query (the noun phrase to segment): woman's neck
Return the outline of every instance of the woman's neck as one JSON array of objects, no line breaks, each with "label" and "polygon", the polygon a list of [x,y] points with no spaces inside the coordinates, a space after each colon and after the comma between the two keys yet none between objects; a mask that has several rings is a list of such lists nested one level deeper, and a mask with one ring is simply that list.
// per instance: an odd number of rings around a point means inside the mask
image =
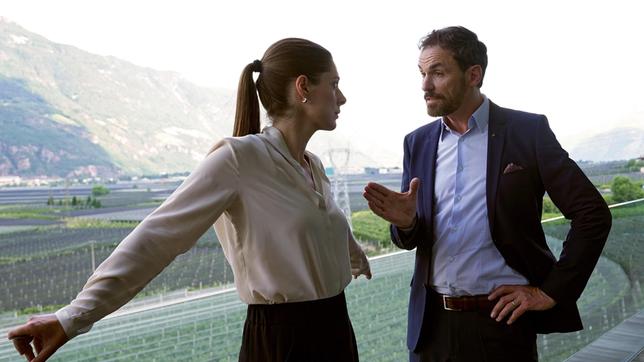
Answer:
[{"label": "woman's neck", "polygon": [[288,149],[294,159],[303,166],[306,167],[306,163],[304,153],[308,142],[315,131],[308,128],[306,121],[291,119],[281,119],[274,122],[273,126],[281,132]]}]

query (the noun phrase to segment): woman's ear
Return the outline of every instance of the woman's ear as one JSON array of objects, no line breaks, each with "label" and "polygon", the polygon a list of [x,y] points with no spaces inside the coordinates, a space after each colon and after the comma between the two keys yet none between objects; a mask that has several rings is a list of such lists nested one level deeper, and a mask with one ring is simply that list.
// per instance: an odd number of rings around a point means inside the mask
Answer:
[{"label": "woman's ear", "polygon": [[309,92],[309,81],[308,77],[304,75],[301,75],[296,78],[295,82],[296,100],[300,102],[305,103],[308,98]]}]

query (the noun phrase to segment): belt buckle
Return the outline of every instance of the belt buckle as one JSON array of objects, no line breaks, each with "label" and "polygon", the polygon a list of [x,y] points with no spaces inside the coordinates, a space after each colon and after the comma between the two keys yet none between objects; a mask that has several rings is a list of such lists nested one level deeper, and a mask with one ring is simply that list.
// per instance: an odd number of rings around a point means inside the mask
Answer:
[{"label": "belt buckle", "polygon": [[442,295],[443,307],[445,310],[450,311],[461,311],[461,309],[452,308],[448,307],[447,301],[447,297],[448,298],[450,297],[446,295]]}]

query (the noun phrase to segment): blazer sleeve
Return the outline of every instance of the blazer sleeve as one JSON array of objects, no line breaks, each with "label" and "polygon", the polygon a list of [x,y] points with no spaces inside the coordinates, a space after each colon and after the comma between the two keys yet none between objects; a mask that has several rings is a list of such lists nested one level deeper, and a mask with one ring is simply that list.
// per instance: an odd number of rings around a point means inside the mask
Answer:
[{"label": "blazer sleeve", "polygon": [[229,142],[221,141],[178,188],[154,211],[139,224],[117,247],[89,278],[82,290],[70,304],[57,311],[56,315],[69,339],[88,331],[94,323],[123,305],[132,298],[176,257],[191,248],[236,197],[239,180],[239,166],[233,149]]},{"label": "blazer sleeve", "polygon": [[545,115],[537,128],[536,152],[539,171],[542,182],[549,196],[565,217],[571,221],[571,225],[558,260],[540,287],[548,295],[558,303],[575,302],[581,295],[599,258],[611,227],[611,214],[603,198],[574,161],[569,158],[567,152],[563,150],[549,126]]},{"label": "blazer sleeve", "polygon": [[[418,240],[423,221],[418,216],[418,212],[417,212],[414,224],[412,230],[403,230],[392,224],[390,226],[390,236],[393,243],[400,248],[410,250],[414,249],[418,244],[417,240]],[[403,173],[402,177],[401,192],[407,192],[409,189],[409,184],[411,180],[410,173],[411,162],[410,161],[411,157],[410,152],[410,135],[406,135],[404,142]],[[421,180],[421,186],[422,184],[423,180]]]}]

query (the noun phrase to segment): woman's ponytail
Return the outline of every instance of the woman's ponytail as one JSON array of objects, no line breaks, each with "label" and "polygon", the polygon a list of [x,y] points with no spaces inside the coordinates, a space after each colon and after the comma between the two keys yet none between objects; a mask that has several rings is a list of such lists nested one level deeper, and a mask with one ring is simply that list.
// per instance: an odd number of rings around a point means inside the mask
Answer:
[{"label": "woman's ponytail", "polygon": [[260,133],[260,116],[259,103],[256,86],[253,77],[253,72],[261,72],[261,61],[257,60],[247,65],[242,72],[238,85],[234,127],[233,136],[237,137],[252,134]]}]

